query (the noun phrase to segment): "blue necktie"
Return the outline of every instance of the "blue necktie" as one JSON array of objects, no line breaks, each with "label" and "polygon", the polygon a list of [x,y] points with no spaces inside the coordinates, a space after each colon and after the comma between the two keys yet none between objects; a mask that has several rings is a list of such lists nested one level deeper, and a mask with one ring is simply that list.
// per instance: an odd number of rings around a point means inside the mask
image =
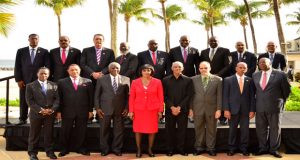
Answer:
[{"label": "blue necktie", "polygon": [[45,86],[44,81],[41,85],[43,94],[46,95],[47,91],[46,87]]},{"label": "blue necktie", "polygon": [[31,49],[30,58],[31,56],[31,63],[33,64],[35,56],[34,51],[36,49]]},{"label": "blue necktie", "polygon": [[274,58],[273,54],[270,54],[270,60],[272,64],[274,59]]}]

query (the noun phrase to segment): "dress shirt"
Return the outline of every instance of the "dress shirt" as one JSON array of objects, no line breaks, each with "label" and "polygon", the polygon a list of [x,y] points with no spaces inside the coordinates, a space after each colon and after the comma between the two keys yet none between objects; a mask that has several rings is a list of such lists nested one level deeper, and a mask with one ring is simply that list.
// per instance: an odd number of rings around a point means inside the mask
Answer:
[{"label": "dress shirt", "polygon": [[[78,87],[79,82],[79,78],[81,77],[77,77],[75,81],[75,82]],[[74,80],[73,76],[72,78],[71,76],[70,78],[72,82],[73,85]]]},{"label": "dress shirt", "polygon": [[35,57],[37,52],[38,46],[37,46],[34,48],[32,48],[30,45],[29,48],[29,54],[31,54],[32,49],[34,49],[34,57]]},{"label": "dress shirt", "polygon": [[186,50],[187,55],[185,56],[188,56],[188,46],[185,48],[184,48],[181,46],[180,45],[182,56],[183,58],[184,56],[184,50]]},{"label": "dress shirt", "polygon": [[115,80],[118,88],[119,76],[118,75],[114,77],[113,74],[112,76],[110,73],[111,81],[112,86],[113,84],[114,78],[116,79]]},{"label": "dress shirt", "polygon": [[245,76],[246,75],[240,76],[237,74],[236,75],[237,80],[239,83],[240,78],[242,78],[242,82],[244,82]]},{"label": "dress shirt", "polygon": [[44,86],[47,90],[47,80],[43,81],[38,80],[38,81],[42,87],[42,83],[44,83]]},{"label": "dress shirt", "polygon": [[[69,51],[69,47],[65,48],[66,59],[67,59]],[[60,53],[62,59],[62,54],[63,48],[60,48]]]},{"label": "dress shirt", "polygon": [[[153,51],[150,50],[149,51],[151,58],[152,59],[153,59],[152,55]],[[155,53],[156,61],[157,59],[157,51],[154,51]]]},{"label": "dress shirt", "polygon": [[[214,56],[215,56],[215,54],[218,48],[218,45],[216,48],[211,48],[210,46],[209,56],[210,58],[212,53]],[[213,54],[212,51],[214,49],[214,53]]]},{"label": "dress shirt", "polygon": [[[267,75],[267,79],[266,84],[267,85],[272,71],[272,68],[270,68],[267,72],[266,70]],[[264,76],[265,71],[262,71],[260,82],[260,86],[262,86],[263,74]]]}]

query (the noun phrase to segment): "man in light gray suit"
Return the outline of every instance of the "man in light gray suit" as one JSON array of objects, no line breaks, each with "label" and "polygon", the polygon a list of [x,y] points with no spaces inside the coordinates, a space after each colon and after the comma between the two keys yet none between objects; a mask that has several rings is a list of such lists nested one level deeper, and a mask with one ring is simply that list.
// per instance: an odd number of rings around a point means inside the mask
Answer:
[{"label": "man in light gray suit", "polygon": [[105,75],[99,79],[97,81],[96,89],[95,93],[94,104],[95,108],[100,119],[100,142],[101,156],[105,156],[109,154],[109,146],[108,142],[110,133],[111,120],[113,120],[113,135],[112,150],[116,156],[121,156],[122,154],[121,150],[123,146],[123,138],[124,130],[123,117],[127,116],[128,110],[128,101],[129,93],[130,79],[127,77],[119,75],[120,69],[120,65],[116,62],[111,62],[108,67],[110,74]]},{"label": "man in light gray suit", "polygon": [[199,64],[199,70],[201,74],[196,76],[192,77],[192,79],[194,86],[194,94],[192,98],[189,116],[194,117],[195,135],[196,139],[195,144],[195,149],[194,156],[201,154],[206,149],[211,156],[216,156],[215,145],[216,141],[217,121],[221,114],[222,98],[222,78],[211,74],[210,73],[211,68],[209,62],[204,61]]},{"label": "man in light gray suit", "polygon": [[[282,114],[283,108],[284,110],[284,105],[291,91],[289,82],[285,73],[281,71],[273,69],[272,68],[270,59],[266,58],[261,58],[259,61],[259,65],[260,71],[255,73],[254,73],[252,77],[256,88],[256,120],[255,118],[256,126],[256,130],[259,143],[259,150],[255,155],[260,155],[264,154],[268,152],[275,157],[280,158],[282,157],[278,150],[280,146],[281,136],[281,130],[280,126]],[[267,130],[269,126],[269,131]]]},{"label": "man in light gray suit", "polygon": [[57,88],[56,84],[47,80],[49,76],[49,68],[43,67],[38,70],[37,77],[39,78],[26,86],[26,101],[30,109],[29,115],[30,121],[30,127],[28,143],[28,153],[30,157],[30,160],[38,160],[37,153],[38,155],[38,144],[42,126],[44,130],[44,145],[47,156],[52,159],[58,159],[54,153],[53,148],[53,142],[52,138],[53,132],[53,124],[55,117],[55,112],[59,105],[59,97]]}]

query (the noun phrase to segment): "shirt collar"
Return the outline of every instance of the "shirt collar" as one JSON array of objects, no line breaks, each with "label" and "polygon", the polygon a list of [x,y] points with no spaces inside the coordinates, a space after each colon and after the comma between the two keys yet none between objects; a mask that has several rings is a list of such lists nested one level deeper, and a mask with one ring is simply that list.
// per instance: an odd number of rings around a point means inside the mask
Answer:
[{"label": "shirt collar", "polygon": [[[70,47],[68,46],[69,47],[65,48],[65,51],[68,52]],[[62,52],[63,50],[64,49],[60,47],[60,51]]]},{"label": "shirt collar", "polygon": [[272,70],[271,66],[270,69],[268,71],[263,71],[263,73],[266,72],[268,75],[271,74]]},{"label": "shirt collar", "polygon": [[45,82],[38,80],[38,81],[41,85],[42,83],[47,84],[47,80],[43,81]]},{"label": "shirt collar", "polygon": [[37,46],[34,48],[30,46],[29,47],[30,50],[34,49],[36,51],[38,48],[38,46]]},{"label": "shirt collar", "polygon": [[[177,78],[173,75],[175,74],[172,74],[171,78],[175,79]],[[180,74],[178,78],[178,79],[182,79],[182,74]]]},{"label": "shirt collar", "polygon": [[245,77],[245,75],[240,76],[237,74],[235,74],[238,79],[242,78],[243,80]]}]

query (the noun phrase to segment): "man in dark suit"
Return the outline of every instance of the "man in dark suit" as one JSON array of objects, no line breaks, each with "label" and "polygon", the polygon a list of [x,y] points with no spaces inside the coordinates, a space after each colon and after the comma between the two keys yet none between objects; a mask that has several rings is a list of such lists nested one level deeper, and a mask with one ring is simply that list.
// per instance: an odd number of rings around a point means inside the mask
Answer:
[{"label": "man in dark suit", "polygon": [[237,51],[231,52],[232,60],[231,68],[230,73],[230,75],[234,75],[236,72],[236,65],[240,62],[244,62],[247,64],[248,68],[246,73],[244,74],[248,77],[252,77],[252,74],[256,71],[257,63],[257,57],[252,53],[245,50],[245,46],[244,42],[240,41],[239,41],[237,42],[235,48],[236,46]]},{"label": "man in dark suit", "polygon": [[109,146],[108,141],[109,143],[110,132],[111,120],[113,120],[113,135],[112,150],[117,157],[122,155],[121,151],[123,146],[124,129],[123,118],[127,116],[128,110],[128,102],[129,94],[130,78],[120,75],[119,74],[120,70],[120,66],[117,62],[113,62],[108,65],[110,74],[105,75],[97,80],[94,102],[97,113],[100,118],[100,148],[102,156],[106,156],[109,152]]},{"label": "man in dark suit", "polygon": [[29,46],[27,47],[22,48],[18,49],[16,56],[15,64],[15,68],[14,73],[16,83],[17,82],[20,89],[20,115],[18,124],[21,125],[27,123],[28,113],[28,105],[26,104],[25,95],[26,85],[31,82],[35,81],[37,78],[37,73],[39,68],[42,67],[46,67],[50,68],[49,51],[41,47],[38,47],[39,37],[37,34],[30,34],[29,37],[28,42],[29,40]]},{"label": "man in dark suit", "polygon": [[[182,63],[178,61],[172,63],[172,68],[173,74],[168,76],[163,79],[164,96],[166,107],[166,123],[165,125],[167,132],[166,136],[168,144],[167,147],[168,149],[167,156],[172,156],[175,148],[176,148],[179,153],[184,156],[188,155],[185,149],[186,129],[187,129],[190,100],[193,94],[193,84],[192,80],[188,77],[182,74],[184,68]],[[176,123],[177,125],[177,132],[176,129]]]},{"label": "man in dark suit", "polygon": [[244,75],[247,73],[247,64],[244,62],[238,62],[236,66],[236,74],[229,77],[225,78],[223,88],[223,108],[225,117],[229,120],[229,135],[228,140],[229,150],[227,154],[228,156],[232,156],[236,153],[237,147],[236,140],[238,136],[237,132],[238,130],[238,125],[240,125],[240,143],[239,148],[244,156],[249,156],[248,148],[249,134],[249,119],[253,118],[255,114],[255,91],[254,85],[251,78]]},{"label": "man in dark suit", "polygon": [[153,77],[157,78],[162,80],[165,76],[170,74],[171,70],[171,65],[169,57],[167,53],[162,51],[157,50],[158,48],[158,44],[155,39],[154,41],[153,39],[148,42],[148,46],[149,50],[148,50],[138,53],[138,68],[143,65],[145,64],[149,64],[153,66],[155,71]]},{"label": "man in dark suit", "polygon": [[128,43],[127,42],[123,42],[121,43],[120,44],[120,49],[119,47],[121,54],[120,56],[116,58],[115,62],[117,62],[121,65],[120,72],[119,74],[130,78],[131,82],[134,78],[135,80],[135,77],[138,65],[138,60],[137,56],[129,52],[130,47]]},{"label": "man in dark suit", "polygon": [[30,119],[30,127],[28,143],[28,153],[30,157],[30,160],[38,160],[37,156],[38,152],[38,144],[42,126],[44,130],[44,145],[47,156],[52,159],[57,159],[57,158],[53,151],[53,142],[52,138],[53,134],[53,124],[55,116],[55,112],[59,106],[59,97],[56,84],[47,80],[49,76],[49,69],[45,67],[41,67],[37,73],[38,79],[31,83],[27,84],[26,91],[26,101],[30,109],[29,117]]},{"label": "man in dark suit", "polygon": [[102,77],[104,75],[109,73],[108,69],[108,65],[112,62],[116,60],[115,59],[114,51],[108,48],[103,47],[104,40],[104,36],[101,34],[95,34],[93,39],[94,45],[94,46],[86,48],[83,49],[81,58],[80,63],[81,69],[82,67],[84,77],[89,78],[93,81],[94,88],[96,86],[96,82],[98,78]]},{"label": "man in dark suit", "polygon": [[190,77],[194,76],[198,73],[199,73],[198,67],[199,65],[199,51],[195,48],[189,46],[190,40],[188,36],[184,35],[182,37],[181,35],[179,42],[180,42],[180,46],[176,47],[171,49],[169,53],[171,63],[176,62],[174,61],[179,61],[184,64],[183,65],[184,69],[182,73],[187,76]]},{"label": "man in dark suit", "polygon": [[261,155],[266,153],[269,151],[270,154],[278,158],[282,157],[278,151],[280,147],[281,139],[281,130],[280,126],[281,122],[282,112],[284,109],[284,105],[291,91],[289,82],[285,73],[271,68],[271,60],[267,58],[261,58],[259,61],[259,67],[261,71],[257,72],[253,74],[253,79],[256,89],[256,117],[255,121],[256,125],[256,131],[259,144],[259,150],[255,155]]},{"label": "man in dark suit", "polygon": [[56,82],[60,79],[68,77],[67,69],[70,64],[80,64],[80,61],[81,51],[75,48],[69,46],[70,42],[70,41],[68,36],[60,36],[58,42],[60,47],[50,50],[50,57],[51,67],[50,69],[52,78],[54,82]]},{"label": "man in dark suit", "polygon": [[[90,79],[83,78],[79,76],[80,74],[80,67],[76,64],[71,64],[68,69],[69,77],[62,79],[58,81],[58,88],[60,99],[60,106],[57,115],[57,119],[62,119],[61,132],[61,143],[62,149],[58,156],[62,157],[69,153],[69,147],[71,146],[71,142],[73,143],[72,147],[74,148],[76,152],[85,155],[90,155],[90,154],[85,147],[85,142],[87,123],[88,118],[94,117],[92,111],[93,105],[93,87],[92,83]],[[72,133],[76,133],[75,139],[70,139]],[[73,124],[75,124],[75,128],[73,130]]]},{"label": "man in dark suit", "polygon": [[194,144],[195,150],[194,155],[196,156],[207,150],[209,155],[216,156],[215,144],[216,144],[217,123],[217,119],[221,116],[222,98],[222,78],[215,75],[210,74],[211,68],[209,62],[204,61],[200,63],[199,67],[200,75],[193,76],[192,78],[194,89],[193,95],[192,97],[190,111],[189,116],[194,118],[195,132],[195,146]]},{"label": "man in dark suit", "polygon": [[[231,63],[232,60],[229,49],[221,47],[218,46],[218,39],[214,36],[212,36],[209,40],[209,42],[210,48],[208,48],[204,50],[201,51],[200,60],[200,62],[205,61],[209,62],[211,66],[211,70],[210,73],[218,76],[224,78],[230,75]],[[224,116],[224,112],[223,111],[219,120],[221,125],[225,125],[227,124],[227,120]]]},{"label": "man in dark suit", "polygon": [[277,47],[274,42],[270,41],[269,43],[268,41],[267,48],[267,53],[261,54],[259,56],[258,60],[263,57],[268,58],[270,59],[272,68],[282,70],[280,71],[284,71],[286,67],[286,60],[283,54],[279,53],[280,52],[275,52],[275,51]]}]

